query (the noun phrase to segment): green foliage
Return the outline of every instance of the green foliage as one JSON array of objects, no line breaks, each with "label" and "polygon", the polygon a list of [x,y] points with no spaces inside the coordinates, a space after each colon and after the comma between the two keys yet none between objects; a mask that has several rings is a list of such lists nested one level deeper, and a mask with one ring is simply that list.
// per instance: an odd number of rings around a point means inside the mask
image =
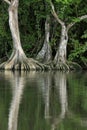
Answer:
[{"label": "green foliage", "polygon": [[0,60],[1,58],[4,59],[2,58],[6,57],[6,59],[8,54],[8,57],[11,52],[12,44],[12,40],[10,31],[8,23],[8,14],[7,9],[8,7],[6,6],[8,5],[3,2],[1,2],[0,9],[1,13],[0,11]]},{"label": "green foliage", "polygon": [[72,0],[62,0],[64,1],[60,0],[57,0],[55,1],[60,2],[64,4],[68,4],[72,2]]},{"label": "green foliage", "polygon": [[85,45],[79,45],[81,44],[77,41],[79,40],[74,40],[74,49],[72,50],[70,55],[69,56],[68,60],[73,61],[75,61],[82,65],[82,64],[86,66],[87,64],[87,57],[86,59],[85,55],[87,52],[87,43],[83,44]]},{"label": "green foliage", "polygon": [[73,113],[80,116],[81,117],[85,117],[85,116],[87,112],[86,105],[87,107],[87,102],[85,100],[87,96],[87,91],[86,84],[87,84],[86,80],[87,82],[86,78],[87,74],[86,76],[85,72],[83,77],[83,73],[79,73],[75,74],[77,73],[71,73],[73,74],[69,74],[68,77],[68,89],[69,97],[68,95],[69,101],[69,105],[70,107],[69,108],[72,112],[73,110]]},{"label": "green foliage", "polygon": [[84,39],[85,38],[86,40],[87,36],[87,30],[85,30],[84,33],[81,38]]},{"label": "green foliage", "polygon": [[56,2],[61,2],[63,4],[67,4],[68,5],[74,3],[80,3],[82,1],[80,0],[75,1],[77,0],[56,0]]},{"label": "green foliage", "polygon": [[74,18],[76,17],[72,18],[72,22],[79,22],[82,21],[78,18]]},{"label": "green foliage", "polygon": [[26,1],[22,0],[21,4],[20,2],[19,11],[19,20],[20,30],[22,45],[25,52],[27,56],[33,56],[36,54],[33,54],[34,50],[37,50],[38,49],[38,45],[39,45],[44,34],[44,25],[46,17],[46,12],[47,14],[45,7],[46,9],[45,4],[45,3],[40,0],[34,1]]}]

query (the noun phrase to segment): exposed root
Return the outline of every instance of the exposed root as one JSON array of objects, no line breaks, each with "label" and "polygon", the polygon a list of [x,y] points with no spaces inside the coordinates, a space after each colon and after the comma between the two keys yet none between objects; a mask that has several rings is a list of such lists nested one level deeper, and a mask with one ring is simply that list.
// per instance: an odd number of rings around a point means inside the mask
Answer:
[{"label": "exposed root", "polygon": [[54,69],[62,71],[69,71],[70,69],[68,65],[66,64],[68,63],[64,63],[60,62],[58,64],[54,66]]},{"label": "exposed root", "polygon": [[66,71],[75,70],[75,71],[83,69],[81,67],[81,66],[74,62],[68,62],[68,61],[65,63],[60,62],[56,64],[52,63],[54,62],[50,62],[47,64],[43,64],[31,58],[28,59],[25,55],[18,57],[18,55],[16,55],[12,54],[12,55],[7,62],[5,62],[0,65],[0,69],[5,70],[55,70]]},{"label": "exposed root", "polygon": [[8,62],[5,62],[0,65],[0,69],[7,70],[45,70],[50,68],[46,65],[42,64],[35,60],[31,58],[28,59],[28,58],[17,61],[15,58],[11,58],[13,59],[6,61]]},{"label": "exposed root", "polygon": [[[72,71],[76,70],[74,71],[82,70],[82,67],[78,64],[74,62],[68,62],[68,61],[65,63],[60,62],[53,66],[53,63],[52,65],[52,69],[56,70],[65,71]],[[50,66],[51,66],[51,65],[50,64]]]}]

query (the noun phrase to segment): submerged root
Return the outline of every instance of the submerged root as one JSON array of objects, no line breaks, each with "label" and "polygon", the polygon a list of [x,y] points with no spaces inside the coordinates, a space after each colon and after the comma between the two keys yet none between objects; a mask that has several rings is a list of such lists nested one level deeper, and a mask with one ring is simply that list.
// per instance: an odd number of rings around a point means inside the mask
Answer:
[{"label": "submerged root", "polygon": [[3,63],[0,65],[0,69],[7,70],[43,70],[48,69],[50,68],[46,65],[42,64],[35,60],[31,58],[28,59],[28,58],[17,61],[16,60],[14,57],[13,59],[9,60],[8,61]]}]

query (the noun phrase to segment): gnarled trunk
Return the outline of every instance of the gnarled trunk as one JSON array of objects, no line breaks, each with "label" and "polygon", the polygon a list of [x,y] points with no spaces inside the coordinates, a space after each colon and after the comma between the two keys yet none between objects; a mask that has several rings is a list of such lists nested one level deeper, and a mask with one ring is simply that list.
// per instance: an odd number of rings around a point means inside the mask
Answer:
[{"label": "gnarled trunk", "polygon": [[49,62],[51,60],[52,56],[51,52],[51,48],[49,44],[50,30],[50,25],[49,20],[50,22],[50,18],[47,14],[47,16],[45,24],[45,38],[44,43],[42,48],[38,54],[36,58],[37,59],[43,62]]},{"label": "gnarled trunk", "polygon": [[55,56],[54,61],[56,65],[60,63],[65,63],[66,62],[67,50],[66,51],[67,48],[68,36],[66,27],[63,23],[61,31],[61,37],[58,49]]},{"label": "gnarled trunk", "polygon": [[55,10],[53,3],[50,1],[50,4],[52,9],[52,13],[54,17],[61,26],[62,30],[61,28],[61,36],[59,45],[54,59],[55,68],[60,70],[64,70],[69,69],[68,65],[66,63],[66,52],[68,51],[66,51],[68,39],[68,31],[66,26],[64,22],[60,19]]},{"label": "gnarled trunk", "polygon": [[13,42],[13,51],[11,56],[9,60],[10,61],[13,59],[16,65],[19,61],[20,62],[24,59],[22,58],[26,58],[26,56],[22,48],[21,44],[19,31],[18,22],[18,0],[14,0],[9,7],[9,11],[8,9],[9,15],[9,24],[12,36]]},{"label": "gnarled trunk", "polygon": [[15,65],[18,65],[17,67],[17,69],[19,65],[19,63],[20,65],[23,60],[24,58],[25,60],[26,56],[22,48],[21,44],[19,31],[18,22],[18,6],[19,0],[13,0],[10,2],[9,0],[9,7],[8,11],[9,15],[9,22],[10,30],[12,35],[13,45],[13,50],[11,55],[8,61],[2,64],[1,65],[0,67],[4,69],[11,69],[15,68]]}]

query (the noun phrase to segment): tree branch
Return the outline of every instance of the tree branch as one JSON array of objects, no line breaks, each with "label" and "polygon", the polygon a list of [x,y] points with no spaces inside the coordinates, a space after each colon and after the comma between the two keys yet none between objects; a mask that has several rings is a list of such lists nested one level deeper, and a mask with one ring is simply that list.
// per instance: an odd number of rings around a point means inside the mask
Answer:
[{"label": "tree branch", "polygon": [[64,23],[58,16],[55,10],[53,3],[50,1],[51,8],[52,10],[52,14],[58,22],[59,23],[62,25],[64,25]]},{"label": "tree branch", "polygon": [[10,5],[12,3],[8,0],[4,0],[6,3]]},{"label": "tree branch", "polygon": [[[76,22],[72,22],[67,26],[67,30],[68,32],[70,28],[75,25],[78,21],[74,21]],[[77,18],[80,20],[80,21],[87,18],[87,15],[83,15],[83,16]]]}]

